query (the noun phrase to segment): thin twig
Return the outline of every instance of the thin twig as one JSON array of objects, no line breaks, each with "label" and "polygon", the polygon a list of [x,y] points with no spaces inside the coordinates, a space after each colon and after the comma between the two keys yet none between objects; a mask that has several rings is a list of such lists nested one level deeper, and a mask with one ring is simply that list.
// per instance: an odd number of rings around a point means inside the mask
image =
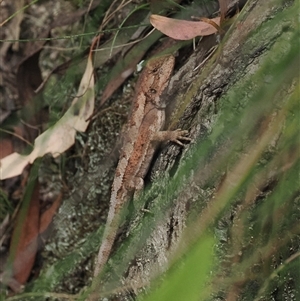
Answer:
[{"label": "thin twig", "polygon": [[23,141],[29,145],[33,147],[33,144],[29,142],[29,141],[25,139],[21,136],[11,131],[0,128],[0,132],[1,131],[8,134],[12,135],[18,138]]}]

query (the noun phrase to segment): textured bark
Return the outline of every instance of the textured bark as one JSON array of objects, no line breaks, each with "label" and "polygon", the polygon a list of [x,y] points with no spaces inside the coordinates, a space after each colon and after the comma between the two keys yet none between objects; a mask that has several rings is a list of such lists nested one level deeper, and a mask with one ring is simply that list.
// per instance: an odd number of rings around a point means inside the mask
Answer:
[{"label": "textured bark", "polygon": [[[169,86],[167,97],[172,100],[170,106],[177,106],[170,120],[170,127],[189,129],[193,139],[198,140],[212,130],[219,115],[219,102],[234,89],[246,81],[250,74],[255,74],[259,68],[270,56],[274,58],[274,65],[280,60],[280,56],[274,52],[273,46],[285,40],[294,43],[289,40],[296,27],[296,8],[294,18],[286,18],[272,26],[269,20],[276,18],[280,21],[280,15],[284,16],[295,4],[294,1],[268,1],[250,0],[230,28],[218,49],[217,53],[203,67],[197,68],[207,56],[211,48],[217,44],[215,36],[204,38],[184,66],[174,75]],[[210,170],[204,168],[197,175],[192,182],[187,182],[184,191],[173,201],[173,205],[165,216],[159,221],[143,249],[135,259],[135,263],[131,265],[125,283],[136,292],[146,284],[150,283],[151,277],[162,273],[168,266],[173,255],[182,241],[182,237],[188,217],[191,213],[191,203],[199,198],[199,193],[209,200],[218,187],[203,188],[204,183],[211,175]],[[177,167],[179,155],[184,160],[189,145],[183,150],[173,145],[168,145],[163,148],[154,164],[151,174],[154,179],[166,174],[173,174]],[[225,172],[224,170],[215,176],[219,179],[215,183],[220,183]],[[241,101],[241,105],[247,101],[247,91]],[[233,292],[228,292],[228,300],[237,300],[232,297]],[[286,43],[286,49],[282,49],[283,53],[290,47]],[[292,90],[296,87],[292,85]]]}]

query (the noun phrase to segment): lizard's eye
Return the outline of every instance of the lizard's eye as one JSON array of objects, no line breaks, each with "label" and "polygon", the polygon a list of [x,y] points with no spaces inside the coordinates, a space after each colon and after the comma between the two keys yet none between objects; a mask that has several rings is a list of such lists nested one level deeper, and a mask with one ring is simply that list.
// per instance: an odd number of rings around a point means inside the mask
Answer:
[{"label": "lizard's eye", "polygon": [[153,94],[156,94],[158,92],[156,90],[152,88],[151,90],[150,88],[150,92]]},{"label": "lizard's eye", "polygon": [[157,73],[158,69],[157,67],[153,69],[152,72],[153,73]]}]

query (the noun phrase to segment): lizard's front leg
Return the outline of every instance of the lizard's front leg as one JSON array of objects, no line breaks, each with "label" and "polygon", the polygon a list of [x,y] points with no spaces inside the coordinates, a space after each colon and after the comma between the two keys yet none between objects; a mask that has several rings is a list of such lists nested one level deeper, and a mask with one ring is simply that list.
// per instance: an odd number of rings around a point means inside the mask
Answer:
[{"label": "lizard's front leg", "polygon": [[188,132],[187,130],[176,129],[178,130],[168,131],[159,131],[154,134],[152,140],[155,141],[168,141],[168,140],[176,143],[182,146],[183,146],[183,143],[179,140],[190,141],[192,140],[188,137],[185,136],[189,133]]}]

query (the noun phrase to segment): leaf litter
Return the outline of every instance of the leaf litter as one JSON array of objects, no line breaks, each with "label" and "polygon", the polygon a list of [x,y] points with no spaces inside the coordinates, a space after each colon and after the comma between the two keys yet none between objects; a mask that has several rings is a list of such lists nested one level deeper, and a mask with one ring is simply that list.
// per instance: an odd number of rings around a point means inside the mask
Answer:
[{"label": "leaf litter", "polygon": [[[218,31],[215,26],[211,24],[206,21],[190,21],[174,19],[162,16],[156,15],[151,15],[150,20],[151,24],[158,30],[170,37],[177,40],[189,40],[194,38],[197,36],[205,36],[213,34]],[[215,17],[217,18],[210,19],[209,18],[210,22],[214,22],[218,26],[220,26],[220,17]]]},{"label": "leaf litter", "polygon": [[13,177],[21,174],[23,170],[28,164],[32,164],[36,158],[41,157],[48,153],[51,153],[53,157],[56,157],[71,147],[75,142],[76,131],[85,132],[89,123],[88,118],[92,115],[94,108],[94,100],[95,96],[94,89],[94,81],[92,57],[91,51],[87,61],[86,69],[81,80],[76,97],[74,98],[70,107],[59,121],[35,139],[33,151],[29,155],[25,156],[15,152],[8,156],[0,160],[0,178],[1,180]]}]

